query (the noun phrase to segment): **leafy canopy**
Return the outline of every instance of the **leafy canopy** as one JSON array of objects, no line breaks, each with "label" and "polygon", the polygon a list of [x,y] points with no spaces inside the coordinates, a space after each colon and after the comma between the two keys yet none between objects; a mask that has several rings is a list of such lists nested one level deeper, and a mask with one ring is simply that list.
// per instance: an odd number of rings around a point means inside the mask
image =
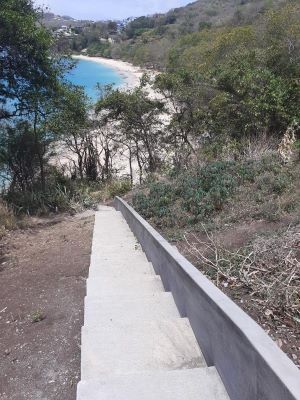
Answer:
[{"label": "leafy canopy", "polygon": [[61,64],[54,62],[51,52],[52,40],[52,36],[39,22],[39,10],[35,9],[31,0],[0,0],[0,119],[6,119],[12,116],[26,113],[27,104],[33,88],[36,92],[43,93],[48,96],[55,92],[58,78],[62,76],[63,70]]}]

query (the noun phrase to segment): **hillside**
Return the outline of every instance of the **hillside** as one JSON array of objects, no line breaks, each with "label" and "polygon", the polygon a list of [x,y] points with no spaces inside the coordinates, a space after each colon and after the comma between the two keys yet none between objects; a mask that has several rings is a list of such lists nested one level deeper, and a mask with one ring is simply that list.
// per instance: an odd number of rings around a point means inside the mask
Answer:
[{"label": "hillside", "polygon": [[269,9],[274,9],[287,2],[283,0],[217,0],[213,1],[205,0],[199,0],[184,7],[171,10],[165,14],[159,14],[152,16],[138,18],[129,23],[124,30],[120,42],[112,47],[110,55],[114,58],[121,58],[136,64],[143,64],[149,67],[161,68],[166,65],[168,55],[168,51],[176,42],[180,38],[188,34],[200,31],[206,29],[212,29],[217,27],[245,25],[254,21],[258,15]]},{"label": "hillside", "polygon": [[78,20],[73,18],[69,16],[60,16],[50,12],[45,12],[42,17],[43,23],[47,28],[52,29],[57,29],[62,27],[63,26],[71,27],[73,28],[78,27],[82,27],[90,23],[92,23],[92,21],[82,20]]},{"label": "hillside", "polygon": [[[0,9],[0,176],[5,182],[0,187],[0,298],[2,305],[0,315],[0,399],[5,400],[39,398],[73,400],[80,373],[80,336],[88,264],[90,256],[94,209],[100,203],[108,203],[116,196],[126,197],[138,212],[166,236],[199,270],[257,321],[300,369],[300,32],[300,0],[280,1],[200,1],[167,13],[125,21],[87,22],[46,14],[43,27],[40,11],[31,0],[5,0]],[[84,50],[83,54],[120,58],[165,71],[143,76],[139,86],[124,91],[109,85],[100,88],[98,102],[93,106],[85,94],[85,88],[70,84],[64,78],[73,66],[62,54]]]},{"label": "hillside", "polygon": [[86,21],[77,21],[69,17],[61,17],[45,13],[44,24],[54,30],[63,25],[72,28],[78,27],[85,28],[78,31],[75,38],[73,34],[68,39],[63,41],[63,45],[59,44],[59,51],[77,53],[87,49],[89,55],[120,59],[139,65],[143,65],[149,68],[162,69],[166,66],[169,55],[169,50],[173,48],[179,40],[188,35],[206,30],[212,30],[233,26],[242,26],[253,23],[259,16],[269,10],[274,10],[288,2],[284,0],[217,0],[213,1],[199,0],[184,7],[173,9],[165,14],[157,14],[149,16],[143,16],[133,19],[128,19],[124,21],[100,21],[96,22]]}]

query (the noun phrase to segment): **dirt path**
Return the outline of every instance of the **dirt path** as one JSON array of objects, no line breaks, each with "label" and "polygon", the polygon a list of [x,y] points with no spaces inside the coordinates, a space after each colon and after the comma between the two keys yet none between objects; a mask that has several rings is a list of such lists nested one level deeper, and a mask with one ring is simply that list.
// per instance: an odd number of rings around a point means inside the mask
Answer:
[{"label": "dirt path", "polygon": [[76,385],[80,377],[80,330],[83,323],[83,302],[85,294],[85,282],[88,270],[91,245],[92,231],[94,219],[92,215],[84,214],[80,216],[66,217],[59,220],[50,220],[26,230],[13,232],[0,242],[0,400],[75,400]]}]

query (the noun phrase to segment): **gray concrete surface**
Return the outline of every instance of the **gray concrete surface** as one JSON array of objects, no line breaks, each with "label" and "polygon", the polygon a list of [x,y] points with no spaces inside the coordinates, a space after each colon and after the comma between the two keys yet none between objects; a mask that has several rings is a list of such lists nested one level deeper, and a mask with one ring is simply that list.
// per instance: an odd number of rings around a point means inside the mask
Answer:
[{"label": "gray concrete surface", "polygon": [[121,303],[119,295],[107,297],[101,301],[97,298],[89,297],[85,298],[84,321],[85,325],[91,327],[91,326],[100,327],[107,322],[114,321],[125,323],[134,322],[137,320],[159,320],[169,318],[179,318],[180,316],[171,293],[163,292],[159,293],[152,293],[149,295],[140,295],[132,294],[128,296],[123,296]]},{"label": "gray concrete surface", "polygon": [[101,297],[108,296],[112,294],[117,294],[121,295],[133,293],[141,294],[146,293],[160,292],[164,291],[163,285],[159,276],[153,276],[141,275],[143,276],[125,277],[117,279],[104,277],[90,278],[87,281],[87,296],[97,296]]},{"label": "gray concrete surface", "polygon": [[146,321],[142,319],[128,323],[124,323],[117,321],[103,321],[99,328],[91,327],[83,327],[82,334],[82,369],[81,376],[83,380],[95,379],[100,376],[118,375],[132,373],[137,373],[141,371],[149,371],[198,368],[207,366],[205,362],[197,342],[187,319],[178,318],[170,319]]},{"label": "gray concrete surface", "polygon": [[81,363],[81,381],[78,387],[77,400],[136,400],[162,400],[173,399],[228,400],[224,387],[215,369],[208,369],[188,319],[181,318],[171,293],[165,293],[160,276],[156,275],[153,266],[148,260],[120,212],[102,206],[96,214],[90,267],[85,304],[84,326],[82,330]]},{"label": "gray concrete surface", "polygon": [[216,287],[175,249],[122,199],[116,197],[115,202],[116,209],[121,211],[129,226],[140,243],[149,261],[151,261],[157,274],[161,276],[165,289],[172,292],[176,304],[182,317],[188,317],[193,330],[208,365],[216,367],[228,392],[231,400],[300,400],[300,372],[297,368],[262,329],[244,312],[232,301]]},{"label": "gray concrete surface", "polygon": [[96,381],[82,382],[78,388],[78,400],[229,400],[215,368],[211,367],[209,368],[156,372],[152,372],[137,374],[125,375],[108,379],[99,379]]},{"label": "gray concrete surface", "polygon": [[[90,267],[89,272],[89,278],[98,277],[118,277],[126,275],[130,275],[134,274],[139,275],[155,275],[154,269],[151,263],[147,262],[125,261],[121,260],[120,262],[114,263],[109,262],[101,261],[97,263],[94,262]],[[107,264],[107,268],[100,269],[99,265],[105,266]]]}]

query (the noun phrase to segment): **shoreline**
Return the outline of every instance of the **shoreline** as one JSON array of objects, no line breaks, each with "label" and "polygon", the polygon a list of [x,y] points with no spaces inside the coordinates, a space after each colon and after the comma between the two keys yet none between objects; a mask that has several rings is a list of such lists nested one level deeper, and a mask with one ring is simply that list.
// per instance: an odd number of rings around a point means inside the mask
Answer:
[{"label": "shoreline", "polygon": [[92,57],[84,55],[72,55],[72,59],[82,60],[95,62],[106,66],[116,71],[121,77],[124,81],[120,87],[120,88],[125,89],[132,89],[139,85],[140,79],[145,71],[141,68],[133,65],[128,62],[126,62],[119,60],[109,59],[101,57]]},{"label": "shoreline", "polygon": [[[108,59],[100,57],[92,57],[84,55],[71,55],[73,59],[95,62],[108,67],[112,69],[119,74],[123,81],[121,85],[116,87],[120,90],[129,91],[139,86],[140,80],[144,73],[148,73],[150,76],[154,77],[157,72],[143,69],[128,62],[125,62],[120,60]],[[52,158],[53,165],[60,167],[69,165],[74,155],[73,156],[63,144],[55,146],[55,154]],[[128,173],[127,158],[121,155],[117,162],[120,171]],[[149,85],[146,88],[147,95],[152,99],[156,99],[160,97]]]}]

